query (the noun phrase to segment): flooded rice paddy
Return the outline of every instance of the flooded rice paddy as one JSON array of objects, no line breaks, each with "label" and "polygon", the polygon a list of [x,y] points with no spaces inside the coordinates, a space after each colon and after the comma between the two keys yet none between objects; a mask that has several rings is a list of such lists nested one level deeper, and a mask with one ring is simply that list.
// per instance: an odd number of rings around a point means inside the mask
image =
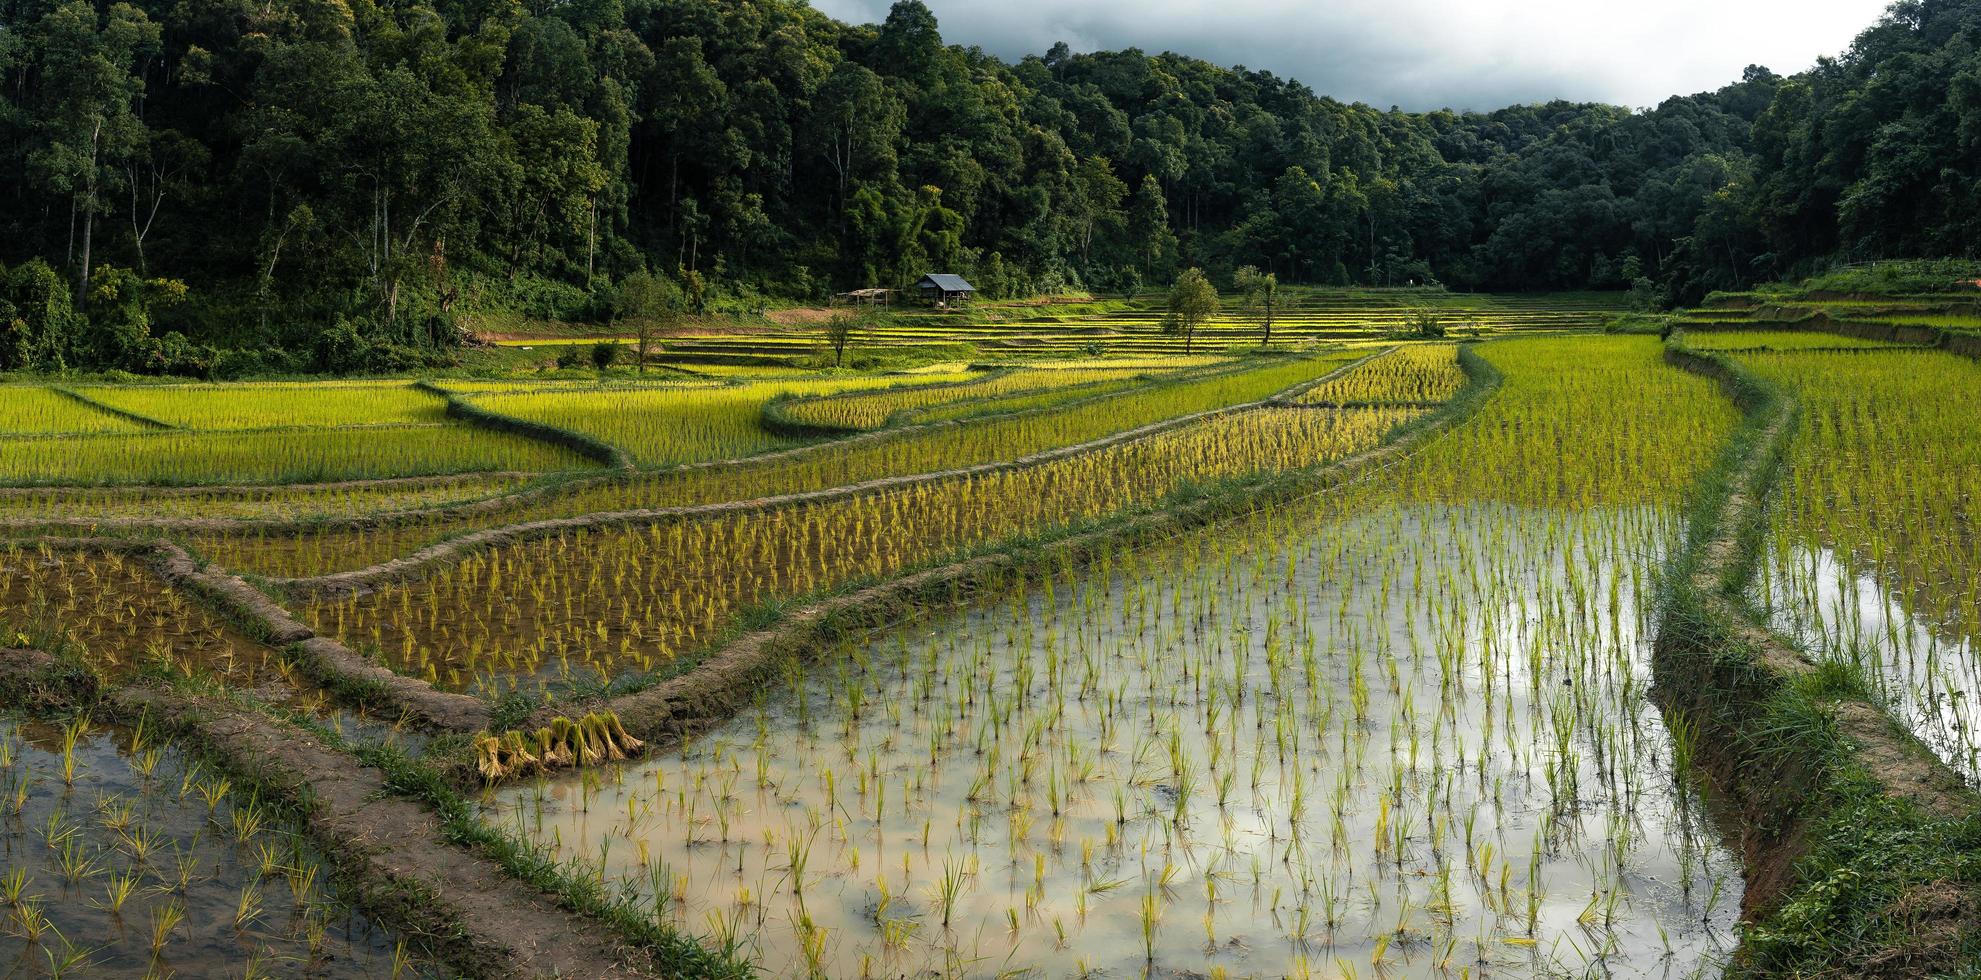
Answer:
[{"label": "flooded rice paddy", "polygon": [[402,946],[329,896],[330,869],[306,842],[286,828],[278,812],[180,750],[136,730],[92,728],[85,720],[53,725],[0,719],[0,941],[0,976],[113,976],[394,978],[418,973]]},{"label": "flooded rice paddy", "polygon": [[748,952],[773,976],[1686,976],[1714,974],[1732,947],[1741,877],[1697,790],[1681,781],[1691,740],[1669,731],[1646,697],[1656,571],[1680,534],[1678,495],[1730,431],[1732,413],[1705,382],[1665,368],[1648,338],[1588,338],[1487,345],[1507,384],[1481,412],[1405,464],[1332,494],[1027,586],[987,590],[1005,599],[828,650],[731,722],[688,745],[634,764],[505,787],[484,813],[638,895],[678,924]]},{"label": "flooded rice paddy", "polygon": [[1774,626],[1819,658],[1846,666],[1863,679],[1872,696],[1900,724],[1973,785],[1981,785],[1981,651],[1958,630],[1922,614],[1907,597],[1908,589],[1895,587],[1828,548],[1812,548],[1782,540],[1770,552],[1757,590]]},{"label": "flooded rice paddy", "polygon": [[502,793],[490,816],[661,899],[681,923],[753,950],[771,975],[1234,975],[1686,975],[1711,971],[1731,946],[1740,877],[1695,797],[1670,776],[1675,745],[1647,700],[1648,569],[1675,529],[1650,509],[1552,512],[1484,505],[1384,507],[1331,517],[1270,519],[1163,554],[850,648],[686,749],[601,776],[518,786]]},{"label": "flooded rice paddy", "polygon": [[1981,692],[1981,547],[1973,510],[1981,492],[1981,367],[1972,360],[1939,350],[1896,350],[1852,353],[1779,353],[1748,356],[1749,367],[1799,398],[1800,431],[1774,512],[1758,599],[1772,611],[1775,623],[1816,656],[1855,674],[1896,719],[1971,783],[1981,786],[1981,754],[1975,742]]}]

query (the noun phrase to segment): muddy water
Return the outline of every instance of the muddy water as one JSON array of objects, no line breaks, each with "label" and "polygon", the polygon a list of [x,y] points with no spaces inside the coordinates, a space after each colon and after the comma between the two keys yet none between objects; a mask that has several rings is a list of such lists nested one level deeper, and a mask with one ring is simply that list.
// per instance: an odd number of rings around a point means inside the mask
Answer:
[{"label": "muddy water", "polygon": [[682,749],[620,769],[510,787],[488,814],[655,900],[684,928],[752,950],[768,975],[1532,976],[1559,973],[1665,977],[1714,972],[1731,945],[1740,885],[1737,865],[1671,772],[1672,740],[1647,700],[1650,581],[1674,522],[1650,510],[1566,512],[1375,503],[1348,512],[1259,520],[836,651],[718,731]]},{"label": "muddy water", "polygon": [[[0,719],[0,976],[364,977],[417,976],[424,972],[401,955],[394,939],[333,900],[327,891],[330,870],[304,842],[283,828],[273,811],[254,805],[247,793],[172,748],[152,742],[131,753],[132,732],[96,730],[79,736],[71,753],[73,772],[65,779],[63,728]],[[127,883],[129,890],[120,903],[114,893]]]},{"label": "muddy water", "polygon": [[1798,641],[1807,650],[1855,669],[1893,717],[1972,785],[1981,785],[1981,652],[1954,627],[1919,617],[1896,589],[1841,558],[1833,549],[1778,542],[1769,554],[1756,590],[1775,627]]}]

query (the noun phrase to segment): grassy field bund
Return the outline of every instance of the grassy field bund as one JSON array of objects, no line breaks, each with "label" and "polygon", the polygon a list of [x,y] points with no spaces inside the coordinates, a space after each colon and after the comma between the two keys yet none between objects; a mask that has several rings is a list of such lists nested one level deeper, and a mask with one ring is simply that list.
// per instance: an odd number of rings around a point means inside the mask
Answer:
[{"label": "grassy field bund", "polygon": [[665,336],[654,364],[595,370],[540,364],[585,335],[504,341],[472,376],[226,384],[15,378],[0,386],[0,951],[27,974],[406,976],[1958,976],[1981,961],[1981,528],[1981,375],[1964,296],[1855,297],[1784,288],[1727,296],[1670,317],[1624,315],[1619,296],[1469,296],[1422,290],[1292,290],[1265,348],[1260,310],[1226,308],[1185,354],[1151,308],[1123,300],[887,316],[835,368],[814,326]]},{"label": "grassy field bund", "polygon": [[[1159,298],[1042,305],[1024,303],[988,304],[947,312],[923,312],[910,307],[888,312],[856,334],[855,360],[910,355],[941,357],[969,351],[980,357],[1036,359],[1104,357],[1125,362],[1151,359],[1170,365],[1183,363],[1185,338],[1164,333]],[[1414,334],[1422,317],[1432,315],[1450,336],[1467,338],[1599,329],[1627,309],[1627,299],[1616,293],[1509,295],[1449,293],[1441,289],[1324,289],[1288,287],[1272,317],[1272,338],[1277,345],[1369,343]],[[833,363],[817,328],[764,322],[741,325],[680,327],[659,340],[656,362],[699,373]],[[587,331],[496,341],[489,359],[505,365],[546,364],[563,351],[588,348],[605,339],[630,349],[636,338],[609,332]],[[1264,310],[1231,305],[1199,329],[1191,345],[1198,354],[1256,348],[1263,339]]]}]

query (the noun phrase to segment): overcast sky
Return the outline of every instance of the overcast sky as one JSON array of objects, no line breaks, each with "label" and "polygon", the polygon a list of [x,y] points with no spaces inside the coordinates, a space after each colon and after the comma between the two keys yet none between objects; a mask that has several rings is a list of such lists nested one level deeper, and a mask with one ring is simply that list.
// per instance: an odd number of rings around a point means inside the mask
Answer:
[{"label": "overcast sky", "polygon": [[[1239,64],[1298,79],[1322,94],[1379,107],[1484,109],[1557,98],[1650,107],[1671,95],[1710,90],[1737,79],[1744,66],[1759,63],[1786,75],[1809,67],[1819,55],[1839,53],[1882,13],[1889,0],[925,0],[938,17],[948,43],[976,44],[1008,60],[1043,51],[1062,39],[1077,51],[1139,47],[1150,52],[1172,50],[1227,65]],[[846,21],[875,22],[884,19],[892,0],[812,0],[815,8]]]}]

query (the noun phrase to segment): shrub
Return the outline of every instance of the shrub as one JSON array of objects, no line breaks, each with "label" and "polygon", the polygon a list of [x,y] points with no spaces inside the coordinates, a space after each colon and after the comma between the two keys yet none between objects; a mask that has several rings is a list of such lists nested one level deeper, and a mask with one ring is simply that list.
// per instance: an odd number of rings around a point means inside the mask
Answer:
[{"label": "shrub", "polygon": [[602,341],[591,347],[590,358],[592,363],[598,370],[605,370],[612,366],[618,359],[620,352],[620,345],[613,341]]},{"label": "shrub", "polygon": [[340,316],[332,325],[319,333],[312,344],[319,370],[332,373],[349,373],[363,370],[369,358],[370,344],[360,331],[358,324]]},{"label": "shrub", "polygon": [[193,343],[181,333],[172,331],[150,342],[143,369],[152,374],[200,378],[208,378],[212,376],[219,353],[211,346]]},{"label": "shrub", "polygon": [[67,366],[68,355],[86,332],[87,322],[74,308],[69,287],[52,267],[38,258],[12,268],[0,282],[0,369],[59,370]]},{"label": "shrub", "polygon": [[1811,279],[1805,284],[1808,289],[1828,292],[1885,295],[1921,292],[1939,292],[1961,288],[1961,284],[1981,279],[1981,262],[1969,259],[1889,261],[1839,269]]},{"label": "shrub", "polygon": [[211,377],[220,380],[233,380],[270,375],[302,374],[308,366],[303,360],[293,353],[281,348],[266,348],[261,350],[238,349],[219,350],[214,356]]}]

